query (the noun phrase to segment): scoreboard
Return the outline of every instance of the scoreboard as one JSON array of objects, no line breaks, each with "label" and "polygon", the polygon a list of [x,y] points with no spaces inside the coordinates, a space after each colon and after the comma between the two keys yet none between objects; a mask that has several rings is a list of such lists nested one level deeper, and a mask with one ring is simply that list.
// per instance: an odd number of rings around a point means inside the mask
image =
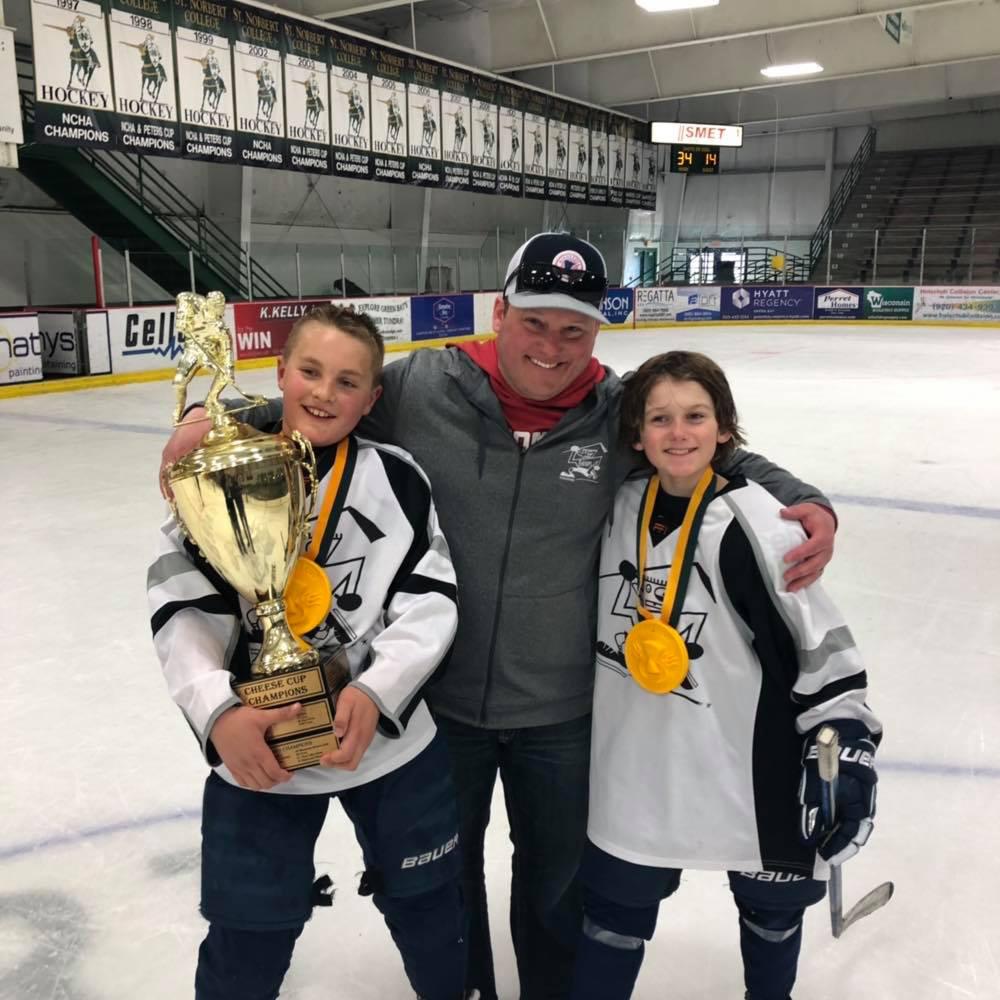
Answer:
[{"label": "scoreboard", "polygon": [[697,174],[719,174],[721,169],[720,158],[720,146],[706,146],[678,145],[671,145],[671,154],[670,171],[674,173]]}]

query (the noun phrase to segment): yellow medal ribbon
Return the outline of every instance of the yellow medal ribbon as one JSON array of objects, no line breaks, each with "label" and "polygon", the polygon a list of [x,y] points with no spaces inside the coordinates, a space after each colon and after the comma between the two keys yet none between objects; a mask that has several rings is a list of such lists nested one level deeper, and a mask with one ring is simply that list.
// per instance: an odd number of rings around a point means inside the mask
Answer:
[{"label": "yellow medal ribbon", "polygon": [[624,644],[624,654],[627,668],[637,683],[646,690],[658,694],[669,693],[682,683],[688,673],[689,657],[684,639],[673,625],[679,617],[683,594],[679,594],[683,577],[685,583],[694,554],[694,546],[701,515],[714,494],[715,472],[709,466],[699,481],[690,499],[680,530],[668,577],[666,590],[659,618],[655,618],[642,604],[648,534],[659,486],[659,479],[654,473],[647,487],[639,537],[637,565],[637,610],[642,620],[631,629]]},{"label": "yellow medal ribbon", "polygon": [[350,437],[346,437],[338,444],[328,486],[325,492],[322,507],[315,525],[309,549],[295,564],[285,590],[286,618],[290,629],[298,636],[308,633],[323,623],[330,611],[333,601],[332,588],[326,572],[316,561],[329,519],[339,492],[347,463]]}]

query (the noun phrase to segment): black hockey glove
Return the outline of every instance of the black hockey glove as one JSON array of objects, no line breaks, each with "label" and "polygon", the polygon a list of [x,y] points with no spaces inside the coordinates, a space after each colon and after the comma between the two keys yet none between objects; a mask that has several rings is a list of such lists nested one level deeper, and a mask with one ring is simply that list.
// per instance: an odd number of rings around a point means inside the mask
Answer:
[{"label": "black hockey glove", "polygon": [[839,865],[854,855],[867,841],[871,833],[876,809],[876,790],[877,776],[874,766],[875,743],[865,726],[853,719],[824,723],[837,729],[840,739],[839,772],[836,792],[834,825],[830,828],[824,821],[822,807],[822,783],[819,773],[815,730],[806,740],[803,752],[803,764],[799,795],[801,810],[801,837],[805,843],[816,846],[820,856],[831,864]]}]

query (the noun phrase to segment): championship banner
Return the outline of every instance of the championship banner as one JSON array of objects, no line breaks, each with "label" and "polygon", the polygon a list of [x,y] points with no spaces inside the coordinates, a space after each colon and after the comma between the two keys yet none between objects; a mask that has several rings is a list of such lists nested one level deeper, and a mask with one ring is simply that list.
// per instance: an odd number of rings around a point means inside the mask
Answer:
[{"label": "championship banner", "polygon": [[525,104],[524,127],[524,196],[533,199],[542,199],[546,198],[547,150],[547,120],[549,95],[527,89],[524,93]]},{"label": "championship banner", "polygon": [[1000,287],[992,286],[924,286],[916,289],[913,316],[915,320],[1000,322]]},{"label": "championship banner", "polygon": [[231,47],[233,32],[229,5],[211,0],[173,0],[174,31],[181,134],[181,152],[184,158],[226,163],[235,162],[235,119]]},{"label": "championship banner", "polygon": [[615,207],[623,207],[625,203],[625,170],[626,148],[626,131],[628,124],[625,120],[611,115],[608,120],[609,166],[610,177],[608,191],[608,205]]},{"label": "championship banner", "polygon": [[101,4],[84,0],[31,0],[31,13],[34,44],[35,94],[35,137],[41,142],[59,145],[112,148],[115,117],[106,24]]},{"label": "championship banner", "polygon": [[657,147],[651,143],[644,143],[646,169],[644,175],[643,189],[641,199],[641,208],[650,211],[655,211],[657,198],[658,165],[659,152]]},{"label": "championship banner", "polygon": [[36,313],[0,313],[0,386],[41,380],[43,376],[42,336],[39,332],[39,319]]},{"label": "championship banner", "polygon": [[606,112],[592,110],[590,114],[590,149],[588,202],[593,205],[608,205],[608,181],[609,177],[608,154],[608,116]]},{"label": "championship banner", "polygon": [[441,109],[444,187],[457,190],[472,190],[472,143],[475,138],[476,124],[472,115],[471,93],[473,85],[473,73],[461,68],[444,65],[442,71]]},{"label": "championship banner", "polygon": [[330,86],[328,32],[300,20],[286,19],[282,22],[284,34],[284,81],[287,128],[287,160],[292,169],[323,174],[331,173],[329,92]]},{"label": "championship banner", "polygon": [[374,179],[395,183],[407,183],[407,96],[406,92],[407,70],[407,56],[396,50],[372,46],[373,74],[370,81],[371,101],[372,143],[374,154]]},{"label": "championship banner", "polygon": [[590,173],[590,113],[588,108],[580,105],[570,105],[568,117],[569,131],[568,199],[570,203],[587,204],[589,199],[588,188]]},{"label": "championship banner", "polygon": [[234,71],[237,133],[236,138],[237,162],[243,165],[282,168],[288,167],[283,92],[282,47],[282,26],[279,18],[257,8],[234,6],[231,10],[234,26]]},{"label": "championship banner", "polygon": [[561,98],[551,97],[549,102],[548,121],[548,154],[545,189],[547,199],[564,203],[568,197],[569,141],[569,103]]},{"label": "championship banner", "polygon": [[497,193],[499,148],[498,137],[500,130],[497,105],[499,80],[473,75],[471,89],[473,126],[471,140],[472,163],[471,178],[471,190],[483,193],[493,194]]},{"label": "championship banner", "polygon": [[170,0],[111,0],[110,29],[113,77],[117,115],[114,120],[113,131],[116,147],[126,152],[173,156],[180,155],[181,145],[174,66]]},{"label": "championship banner", "polygon": [[408,75],[409,133],[406,178],[408,183],[419,186],[441,187],[444,174],[442,159],[441,106],[442,65],[417,55],[410,55],[408,63]]},{"label": "championship banner", "polygon": [[516,85],[500,82],[498,95],[499,107],[499,137],[500,157],[497,189],[499,194],[521,197],[524,192],[525,164],[524,157],[526,91]]},{"label": "championship banner", "polygon": [[374,61],[372,47],[368,42],[345,35],[331,34],[329,38],[332,62],[330,73],[330,104],[332,124],[333,173],[338,176],[372,179],[375,173],[375,159],[372,148],[370,77]]},{"label": "championship banner", "polygon": [[641,140],[640,133],[646,127],[634,122],[629,122],[626,127],[626,153],[625,162],[626,176],[624,194],[624,206],[629,209],[638,209],[642,208],[644,155],[644,144]]},{"label": "championship banner", "polygon": [[331,301],[327,299],[308,299],[293,301],[262,301],[233,304],[234,321],[233,332],[236,359],[240,360],[280,356],[283,351],[288,337],[295,322],[314,307],[327,304]]}]

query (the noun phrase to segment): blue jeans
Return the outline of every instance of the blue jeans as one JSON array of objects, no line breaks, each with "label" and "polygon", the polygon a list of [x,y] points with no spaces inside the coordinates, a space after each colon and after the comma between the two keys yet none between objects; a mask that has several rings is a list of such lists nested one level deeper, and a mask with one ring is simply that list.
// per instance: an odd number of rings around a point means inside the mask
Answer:
[{"label": "blue jeans", "polygon": [[510,924],[520,983],[520,1000],[558,1000],[568,996],[574,956],[582,918],[581,902],[575,878],[586,840],[591,720],[589,715],[564,723],[513,730],[483,729],[438,716],[436,722],[448,741],[458,802],[463,894],[469,916],[467,989],[479,989],[484,1000],[497,1000],[490,936],[484,872],[484,840],[497,773],[502,781],[513,849]]}]

